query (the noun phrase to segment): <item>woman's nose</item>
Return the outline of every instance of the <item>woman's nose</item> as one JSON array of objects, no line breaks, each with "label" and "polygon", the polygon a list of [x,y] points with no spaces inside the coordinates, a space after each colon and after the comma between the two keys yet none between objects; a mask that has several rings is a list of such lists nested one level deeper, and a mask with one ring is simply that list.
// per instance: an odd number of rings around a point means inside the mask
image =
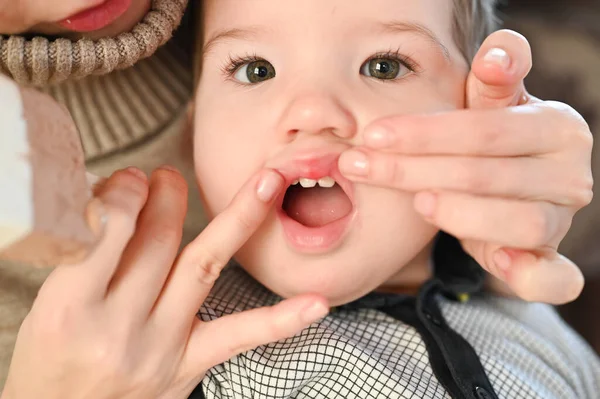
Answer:
[{"label": "woman's nose", "polygon": [[279,130],[289,136],[321,134],[325,133],[346,139],[351,139],[356,134],[357,124],[354,116],[344,105],[331,95],[323,93],[309,94],[299,95],[292,99],[284,111]]}]

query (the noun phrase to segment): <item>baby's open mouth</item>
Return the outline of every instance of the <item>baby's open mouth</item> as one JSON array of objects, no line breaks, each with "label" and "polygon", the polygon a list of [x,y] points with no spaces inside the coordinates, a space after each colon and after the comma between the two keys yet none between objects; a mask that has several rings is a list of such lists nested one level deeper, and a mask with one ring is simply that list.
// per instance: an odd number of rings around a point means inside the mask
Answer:
[{"label": "baby's open mouth", "polygon": [[301,178],[293,183],[286,191],[282,206],[283,211],[292,219],[305,226],[314,228],[324,226],[343,218],[351,213],[353,206],[351,200],[341,187],[330,177],[324,177],[317,180],[305,178]]}]

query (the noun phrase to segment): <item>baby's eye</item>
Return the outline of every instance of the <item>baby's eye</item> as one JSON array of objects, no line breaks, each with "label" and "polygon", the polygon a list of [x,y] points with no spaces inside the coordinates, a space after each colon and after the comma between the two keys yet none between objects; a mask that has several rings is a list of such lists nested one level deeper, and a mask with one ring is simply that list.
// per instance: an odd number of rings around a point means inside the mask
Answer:
[{"label": "baby's eye", "polygon": [[251,84],[259,83],[274,78],[276,75],[275,70],[272,64],[265,60],[257,60],[255,61],[248,62],[240,66],[235,73],[234,78],[242,83]]},{"label": "baby's eye", "polygon": [[366,61],[361,67],[360,73],[366,76],[382,80],[391,80],[396,79],[410,72],[410,69],[407,67],[399,60],[387,57],[379,57],[375,58],[372,58]]}]

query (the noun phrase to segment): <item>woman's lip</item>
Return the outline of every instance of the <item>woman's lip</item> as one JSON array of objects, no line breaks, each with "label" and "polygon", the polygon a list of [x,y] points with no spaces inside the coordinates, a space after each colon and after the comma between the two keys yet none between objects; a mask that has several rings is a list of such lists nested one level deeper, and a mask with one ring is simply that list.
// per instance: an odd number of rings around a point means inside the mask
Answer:
[{"label": "woman's lip", "polygon": [[108,26],[130,9],[133,0],[108,0],[103,3],[87,10],[80,12],[59,22],[59,25],[74,32],[89,32],[99,30]]}]

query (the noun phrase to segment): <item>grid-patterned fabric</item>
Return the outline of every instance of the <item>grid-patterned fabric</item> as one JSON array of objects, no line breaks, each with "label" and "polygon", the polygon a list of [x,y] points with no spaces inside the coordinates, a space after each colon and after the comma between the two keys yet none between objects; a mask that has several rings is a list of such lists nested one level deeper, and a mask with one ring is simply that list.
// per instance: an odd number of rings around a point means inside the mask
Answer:
[{"label": "grid-patterned fabric", "polygon": [[[374,309],[349,310],[341,308],[294,337],[264,346],[235,357],[209,371],[202,383],[205,398],[450,398],[432,371],[425,345],[415,329]],[[447,322],[474,347],[499,398],[598,399],[600,391],[600,361],[589,346],[570,329],[550,306],[482,295],[463,304],[439,297],[440,305]],[[199,314],[203,320],[211,320],[223,315],[256,307],[275,304],[280,299],[257,283],[238,267],[231,267],[225,270]]]}]

